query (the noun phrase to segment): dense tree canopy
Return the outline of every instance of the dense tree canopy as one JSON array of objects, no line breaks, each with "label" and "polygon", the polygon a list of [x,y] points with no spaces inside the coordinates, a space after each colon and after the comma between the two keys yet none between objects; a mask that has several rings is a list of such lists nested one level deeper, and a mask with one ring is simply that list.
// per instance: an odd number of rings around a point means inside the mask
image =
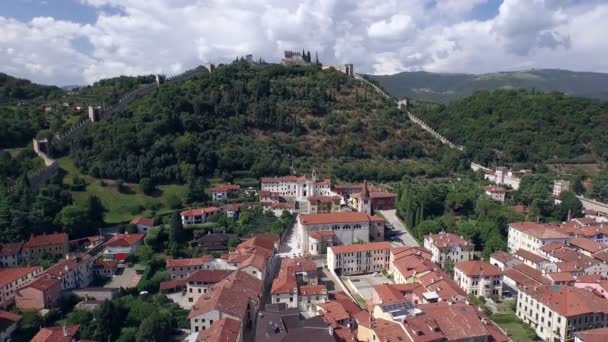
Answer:
[{"label": "dense tree canopy", "polygon": [[584,98],[569,97],[559,93],[544,93],[522,90],[479,91],[472,96],[445,106],[421,106],[413,109],[426,121],[456,143],[465,145],[466,149],[476,160],[487,164],[492,162],[497,158],[509,162],[524,162],[528,161],[539,163],[550,161],[585,159],[596,158],[600,160],[608,160],[608,137],[605,133],[608,129],[608,103]]}]

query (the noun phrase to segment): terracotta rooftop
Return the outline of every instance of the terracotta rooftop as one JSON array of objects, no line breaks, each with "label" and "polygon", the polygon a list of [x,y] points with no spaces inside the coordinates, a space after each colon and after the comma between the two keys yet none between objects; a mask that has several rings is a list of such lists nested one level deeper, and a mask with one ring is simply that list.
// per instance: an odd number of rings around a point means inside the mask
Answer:
[{"label": "terracotta rooftop", "polygon": [[421,317],[427,317],[433,320],[443,334],[446,340],[450,341],[463,340],[469,340],[491,335],[488,331],[478,315],[477,310],[474,306],[463,303],[457,303],[450,305],[446,303],[437,303],[435,304],[422,304],[417,307],[425,313]]},{"label": "terracotta rooftop", "polygon": [[577,283],[591,283],[600,282],[604,279],[601,275],[597,274],[584,274],[582,275],[575,276],[575,278]]},{"label": "terracotta rooftop", "polygon": [[161,291],[165,291],[183,288],[186,287],[186,280],[182,279],[171,279],[173,280],[164,281],[160,283],[160,289]]},{"label": "terracotta rooftop", "polygon": [[608,328],[598,328],[590,330],[578,331],[573,333],[576,338],[582,342],[604,342],[608,341]]},{"label": "terracotta rooftop", "polygon": [[300,294],[303,296],[308,296],[325,294],[327,293],[327,289],[325,285],[305,285],[300,287]]},{"label": "terracotta rooftop", "polygon": [[374,319],[367,322],[360,322],[359,324],[369,329],[374,331],[379,341],[408,341],[409,339],[402,324],[400,323],[382,319]]},{"label": "terracotta rooftop", "polygon": [[545,262],[549,261],[548,260],[538,255],[527,250],[521,249],[520,249],[516,251],[514,255],[520,259],[529,261],[535,264],[539,264]]},{"label": "terracotta rooftop", "polygon": [[502,275],[502,271],[495,266],[483,261],[463,261],[458,263],[453,267],[460,271],[465,275],[469,277],[492,276],[498,276]]},{"label": "terracotta rooftop", "polygon": [[564,247],[565,246],[563,243],[559,242],[552,242],[550,243],[545,245],[541,247],[541,250],[546,253],[549,253],[553,251],[558,250]]},{"label": "terracotta rooftop", "polygon": [[240,189],[240,185],[234,185],[228,184],[226,185],[220,185],[209,189],[210,192],[222,192],[239,191]]},{"label": "terracotta rooftop", "polygon": [[343,223],[353,223],[370,222],[370,216],[363,212],[335,212],[333,213],[311,214],[300,214],[300,222],[305,225],[320,224]]},{"label": "terracotta rooftop", "polygon": [[554,282],[552,283],[570,282],[574,282],[575,278],[571,273],[567,272],[549,272],[551,273],[547,273],[547,278],[548,278]]},{"label": "terracotta rooftop", "polygon": [[545,224],[541,224],[533,222],[515,222],[510,224],[511,228],[518,230],[536,238],[542,240],[549,239],[568,238],[569,236],[559,231],[557,226]]},{"label": "terracotta rooftop", "polygon": [[134,246],[145,238],[145,234],[115,234],[106,244],[106,246],[115,247],[121,247]]},{"label": "terracotta rooftop", "polygon": [[332,327],[338,326],[340,321],[346,320],[350,318],[350,316],[342,305],[342,304],[336,301],[329,301],[329,302],[318,304],[317,307],[321,309],[323,313],[325,321]]},{"label": "terracotta rooftop", "polygon": [[383,241],[381,242],[375,242],[359,244],[343,245],[330,247],[330,248],[334,254],[351,253],[372,251],[385,250],[389,251],[392,247],[392,243]]},{"label": "terracotta rooftop", "polygon": [[114,260],[96,260],[93,266],[96,269],[109,269],[116,268],[118,265],[118,261]]},{"label": "terracotta rooftop", "polygon": [[21,252],[22,249],[24,245],[23,241],[18,243],[14,243],[0,244],[0,257],[9,256],[13,256]]},{"label": "terracotta rooftop", "polygon": [[427,248],[416,246],[405,246],[401,247],[396,247],[391,249],[390,253],[393,261],[399,260],[401,258],[406,257],[411,255],[415,255],[431,260],[432,256],[431,252],[426,249]]},{"label": "terracotta rooftop", "polygon": [[582,250],[592,253],[594,253],[602,251],[608,249],[608,245],[602,244],[590,239],[584,238],[574,238],[570,240],[570,245],[571,245]]},{"label": "terracotta rooftop", "polygon": [[181,212],[180,215],[184,217],[197,216],[201,216],[203,215],[215,213],[220,211],[220,209],[216,207],[207,207],[205,208],[198,208],[186,210]]},{"label": "terracotta rooftop", "polygon": [[241,331],[241,323],[237,320],[230,318],[224,318],[219,320],[212,323],[209,328],[199,333],[197,337],[196,342],[209,341],[237,341],[240,335]]},{"label": "terracotta rooftop", "polygon": [[35,336],[31,340],[31,342],[71,342],[79,329],[79,325],[68,325],[70,326],[60,327],[58,326],[41,328]]},{"label": "terracotta rooftop", "polygon": [[504,272],[504,276],[511,279],[519,286],[550,285],[550,281],[542,275],[542,272],[535,269],[527,265],[523,264],[513,265],[513,268],[509,269]]},{"label": "terracotta rooftop", "polygon": [[342,197],[338,196],[308,196],[307,199],[309,202],[328,203],[339,203]]},{"label": "terracotta rooftop", "polygon": [[166,268],[187,267],[195,267],[202,266],[212,260],[211,256],[208,255],[196,258],[173,259],[173,258],[166,259]]},{"label": "terracotta rooftop", "polygon": [[36,271],[42,270],[42,267],[38,266],[30,266],[28,267],[20,267],[4,268],[0,268],[0,288],[1,288],[23,277]]},{"label": "terracotta rooftop", "polygon": [[597,313],[601,313],[608,314],[608,300],[588,290],[569,286],[553,287],[555,286],[543,286],[541,287],[529,287],[522,290],[529,295],[564,317],[570,317],[584,314]]},{"label": "terracotta rooftop", "polygon": [[151,227],[154,226],[154,219],[152,218],[137,217],[133,219],[130,222],[131,225],[142,225]]},{"label": "terracotta rooftop", "polygon": [[24,248],[33,248],[46,246],[53,245],[64,244],[65,241],[67,241],[67,234],[63,233],[55,233],[57,234],[52,234],[35,236],[31,237],[30,240],[25,243]]},{"label": "terracotta rooftop", "polygon": [[512,255],[504,251],[497,251],[493,253],[492,252],[491,258],[492,258],[502,263],[505,263],[514,259],[515,257]]},{"label": "terracotta rooftop", "polygon": [[22,316],[19,315],[14,313],[2,310],[0,310],[0,330],[1,332],[5,332],[8,328],[9,327],[14,324],[21,320]]},{"label": "terracotta rooftop", "polygon": [[320,240],[324,238],[328,239],[333,237],[336,234],[331,230],[320,230],[318,231],[313,231],[309,232],[309,237],[318,240]]},{"label": "terracotta rooftop", "polygon": [[60,280],[51,276],[52,275],[46,274],[42,274],[42,275],[38,277],[33,281],[27,285],[22,288],[29,287],[42,291],[44,291],[59,284]]},{"label": "terracotta rooftop", "polygon": [[186,280],[188,282],[201,282],[210,284],[217,283],[226,278],[234,271],[224,270],[198,270],[189,276]]},{"label": "terracotta rooftop", "polygon": [[50,275],[54,277],[60,278],[68,272],[70,272],[76,269],[81,265],[86,262],[88,262],[91,258],[91,256],[87,254],[79,254],[74,256],[73,256],[68,259],[62,259],[58,262],[47,269],[45,273]]},{"label": "terracotta rooftop", "polygon": [[431,243],[438,248],[443,248],[455,246],[474,246],[462,237],[458,235],[452,233],[440,232],[442,233],[428,235],[424,237],[425,240],[429,239]]}]

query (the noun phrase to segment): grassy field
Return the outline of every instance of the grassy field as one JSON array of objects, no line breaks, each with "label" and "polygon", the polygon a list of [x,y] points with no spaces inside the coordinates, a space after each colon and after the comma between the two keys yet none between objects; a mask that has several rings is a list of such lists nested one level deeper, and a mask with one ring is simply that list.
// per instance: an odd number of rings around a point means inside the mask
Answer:
[{"label": "grassy field", "polygon": [[83,203],[91,195],[98,196],[108,211],[105,216],[105,221],[109,224],[116,224],[130,221],[134,216],[139,215],[150,216],[164,213],[171,210],[168,204],[168,199],[172,197],[182,198],[184,190],[184,186],[180,185],[162,185],[157,187],[158,193],[153,196],[148,196],[142,193],[137,184],[131,184],[127,183],[122,187],[126,190],[119,192],[115,182],[111,180],[102,180],[87,176],[83,176],[78,170],[70,159],[66,158],[62,158],[58,160],[60,167],[67,172],[63,182],[70,185],[74,176],[79,176],[84,178],[87,184],[86,191],[73,191],[72,193],[75,203]]},{"label": "grassy field", "polygon": [[514,312],[509,308],[505,306],[501,306],[498,313],[493,314],[491,317],[492,320],[498,324],[501,328],[505,330],[510,338],[515,342],[529,342],[536,341],[536,336],[533,329],[518,318]]}]

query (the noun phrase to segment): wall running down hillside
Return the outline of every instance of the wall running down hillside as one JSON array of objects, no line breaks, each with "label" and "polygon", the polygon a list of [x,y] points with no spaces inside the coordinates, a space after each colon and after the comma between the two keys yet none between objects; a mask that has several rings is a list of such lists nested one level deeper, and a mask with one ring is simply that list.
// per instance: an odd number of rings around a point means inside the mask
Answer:
[{"label": "wall running down hillside", "polygon": [[[111,118],[114,113],[124,110],[132,102],[142,97],[152,94],[161,85],[159,81],[141,85],[136,89],[132,90],[125,94],[114,104],[100,111],[98,119],[103,120]],[[37,171],[29,177],[30,186],[35,189],[55,175],[59,168],[58,163],[46,152],[39,149],[36,139],[34,139],[34,151],[44,160],[45,166]],[[94,116],[90,116],[82,120],[63,133],[55,134],[53,143],[63,143],[68,142],[96,121]],[[166,79],[164,83],[177,82],[190,78],[200,73],[210,72],[212,67],[199,66]],[[9,190],[14,190],[14,187]]]}]

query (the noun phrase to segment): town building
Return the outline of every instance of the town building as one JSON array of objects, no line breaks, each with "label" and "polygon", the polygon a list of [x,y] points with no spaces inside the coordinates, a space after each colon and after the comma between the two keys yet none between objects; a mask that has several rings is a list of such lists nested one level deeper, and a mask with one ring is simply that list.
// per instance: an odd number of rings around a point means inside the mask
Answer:
[{"label": "town building", "polygon": [[106,278],[112,278],[116,273],[118,266],[118,261],[114,260],[95,260],[93,266],[94,274],[99,277]]},{"label": "town building", "polygon": [[542,255],[542,247],[552,243],[558,243],[567,244],[570,239],[570,236],[558,230],[558,227],[544,224],[540,224],[533,222],[515,222],[510,224],[509,223],[508,240],[508,247],[510,252],[514,253],[520,249],[528,251],[538,255]]},{"label": "town building", "polygon": [[305,60],[305,56],[303,56],[301,52],[298,52],[286,50],[284,52],[284,57],[281,61],[281,64],[286,65],[305,65],[309,63]]},{"label": "town building", "polygon": [[328,249],[327,256],[327,267],[332,271],[339,275],[346,275],[379,272],[383,270],[388,270],[390,266],[390,251],[393,245],[389,242],[373,242],[371,243],[356,244],[348,245],[334,246]]},{"label": "town building", "polygon": [[491,198],[492,200],[497,201],[503,203],[505,202],[506,194],[506,189],[500,186],[485,186],[484,188],[485,194]]},{"label": "town building", "polygon": [[182,222],[182,225],[200,224],[206,222],[209,216],[219,213],[221,210],[216,207],[207,207],[205,208],[199,208],[186,210],[181,212],[180,214]]},{"label": "town building", "polygon": [[273,281],[271,291],[271,303],[285,303],[288,308],[299,308],[304,311],[312,310],[317,304],[324,303],[328,300],[327,290],[324,285],[319,285],[319,276],[316,263],[312,259],[304,258],[285,258],[281,260],[280,270],[277,276]]},{"label": "town building", "polygon": [[608,341],[608,328],[598,328],[596,329],[586,330],[574,332],[574,342],[603,342]]},{"label": "town building", "polygon": [[202,270],[196,271],[185,280],[186,288],[186,296],[189,303],[193,303],[197,302],[199,298],[207,293],[211,287],[225,279],[235,271],[228,270],[212,270],[204,269]]},{"label": "town building", "polygon": [[569,286],[537,286],[520,288],[518,295],[516,313],[519,318],[533,327],[540,338],[546,341],[574,341],[574,332],[598,328],[608,327],[608,300],[591,291]]},{"label": "town building", "polygon": [[282,303],[280,304],[270,304],[266,305],[265,310],[259,313],[256,329],[255,342],[277,342],[290,341],[297,342],[304,341],[327,342],[336,342],[338,335],[326,323],[321,316],[305,318],[300,315],[299,310],[294,308],[288,308]]},{"label": "town building", "polygon": [[543,270],[551,269],[553,266],[551,261],[541,256],[526,250],[522,249],[516,251],[513,255],[519,260],[523,263],[527,265],[536,269]]},{"label": "town building", "polygon": [[[298,248],[303,251],[308,253],[323,254],[318,250],[312,250],[313,247],[310,243],[310,233],[317,231],[333,231],[332,245],[346,245],[355,243],[384,240],[384,219],[376,216],[371,216],[363,212],[335,212],[337,213],[313,214],[302,214],[298,216],[296,231],[297,236]],[[317,243],[316,247],[320,247]]]},{"label": "town building", "polygon": [[[211,287],[208,292],[199,298],[197,302],[193,305],[188,317],[193,334],[209,329],[211,325],[215,322],[225,318],[231,318],[239,321],[243,330],[247,327],[255,325],[258,308],[261,303],[262,289],[262,281],[242,271],[235,271],[225,279]],[[241,331],[242,336],[245,331]]]},{"label": "town building", "polygon": [[19,288],[32,282],[34,278],[43,272],[42,266],[32,266],[30,267],[17,267],[0,269],[0,308],[5,309],[14,303],[15,298],[15,294]]},{"label": "town building", "polygon": [[219,320],[210,325],[209,329],[203,331],[199,333],[196,339],[196,342],[212,342],[229,341],[240,342],[243,340],[241,322],[238,320],[227,317]]},{"label": "town building", "polygon": [[523,170],[515,171],[509,170],[505,167],[499,167],[495,170],[485,169],[484,179],[488,180],[488,181],[498,185],[505,185],[515,190],[519,188],[522,176],[527,174],[531,174],[533,172],[530,170]]},{"label": "town building", "polygon": [[0,341],[9,342],[11,341],[11,336],[17,328],[18,323],[22,318],[22,316],[11,312],[5,311],[0,310]]},{"label": "town building", "polygon": [[31,259],[31,256],[29,250],[24,248],[24,242],[14,243],[0,244],[0,267],[14,267],[27,262]]},{"label": "town building", "polygon": [[309,254],[313,256],[322,255],[326,254],[328,248],[333,246],[335,238],[335,233],[331,230],[321,230],[317,231],[313,231],[309,233]]},{"label": "town building", "polygon": [[555,179],[554,182],[552,191],[553,197],[558,198],[561,194],[562,192],[566,191],[570,191],[570,187],[571,185],[570,181],[566,180]]},{"label": "town building", "polygon": [[68,235],[64,233],[56,233],[54,234],[49,234],[45,235],[33,236],[25,243],[24,247],[28,252],[32,259],[38,260],[41,256],[46,255],[57,257],[64,257],[69,251],[69,244]]},{"label": "town building", "polygon": [[147,234],[149,230],[149,229],[153,227],[155,222],[153,218],[136,217],[130,221],[130,225],[137,227],[138,233],[143,234]]},{"label": "town building", "polygon": [[211,188],[209,191],[211,193],[213,201],[222,201],[226,200],[231,197],[236,197],[241,191],[240,185],[233,185],[229,184],[227,185],[222,185]]},{"label": "town building", "polygon": [[50,309],[55,307],[59,304],[62,289],[60,280],[48,274],[42,274],[30,283],[18,289],[15,298],[15,304],[18,309],[23,310],[35,310]]},{"label": "town building", "polygon": [[237,234],[217,233],[212,233],[210,230],[208,233],[200,237],[194,241],[193,245],[200,247],[208,251],[223,250],[228,248],[228,244],[231,239],[237,239]]},{"label": "town building", "polygon": [[502,296],[502,280],[503,274],[501,270],[489,263],[482,261],[464,261],[456,264],[454,268],[454,279],[458,286],[462,289],[469,295],[500,299]]},{"label": "town building", "polygon": [[438,264],[443,268],[448,261],[455,263],[461,261],[468,261],[473,259],[474,255],[474,245],[461,236],[452,233],[440,232],[442,233],[428,235],[424,237],[424,247],[432,253],[432,261]]},{"label": "town building", "polygon": [[498,268],[502,271],[504,271],[511,268],[515,265],[523,263],[523,262],[514,256],[506,252],[502,251],[495,251],[490,257],[490,263]]},{"label": "town building", "polygon": [[79,325],[65,325],[63,326],[42,327],[30,342],[75,342],[79,329]]},{"label": "town building", "polygon": [[395,208],[395,200],[397,195],[391,192],[383,191],[379,188],[371,187],[365,181],[361,187],[361,191],[354,193],[350,196],[349,202],[350,206],[360,212],[364,212],[370,215],[377,212],[379,210],[389,210]]},{"label": "town building", "polygon": [[267,192],[276,196],[280,196],[287,199],[298,200],[306,200],[307,197],[312,196],[329,196],[333,195],[331,189],[331,181],[328,179],[318,179],[315,171],[312,172],[312,177],[300,176],[266,177],[261,178],[261,192]]},{"label": "town building", "polygon": [[170,258],[166,259],[166,268],[170,275],[172,279],[185,279],[189,277],[193,274],[200,270],[209,269],[208,265],[212,260],[211,256],[204,256],[195,258],[176,259]]},{"label": "town building", "polygon": [[581,238],[577,237],[570,240],[570,246],[571,246],[577,249],[582,253],[588,256],[592,257],[594,254],[606,251],[608,251],[608,244],[599,243],[594,240],[586,238]]},{"label": "town building", "polygon": [[103,252],[104,256],[109,259],[120,261],[124,261],[128,255],[134,254],[137,250],[143,243],[146,234],[127,234],[116,234],[105,244],[105,248]]},{"label": "town building", "polygon": [[341,197],[336,195],[331,196],[307,196],[308,206],[307,212],[300,211],[301,214],[310,214],[331,213],[340,211],[341,205]]},{"label": "town building", "polygon": [[46,270],[45,273],[55,278],[60,280],[62,290],[81,288],[87,287],[93,279],[94,275],[93,263],[94,264],[96,260],[87,254],[78,254],[76,255],[68,255],[65,259],[60,261]]}]

